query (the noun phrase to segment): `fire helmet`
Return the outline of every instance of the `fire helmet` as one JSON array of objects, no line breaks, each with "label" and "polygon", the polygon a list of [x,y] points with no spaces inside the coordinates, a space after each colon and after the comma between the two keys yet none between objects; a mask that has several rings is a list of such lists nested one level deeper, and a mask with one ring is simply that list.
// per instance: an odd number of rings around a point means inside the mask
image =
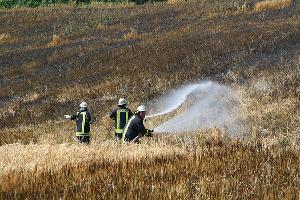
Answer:
[{"label": "fire helmet", "polygon": [[118,104],[119,106],[124,105],[128,104],[127,103],[125,99],[124,98],[120,98],[118,102]]},{"label": "fire helmet", "polygon": [[146,107],[144,105],[140,105],[139,107],[138,105],[137,112],[146,112]]},{"label": "fire helmet", "polygon": [[82,102],[79,106],[82,108],[87,108],[87,103],[86,102]]}]

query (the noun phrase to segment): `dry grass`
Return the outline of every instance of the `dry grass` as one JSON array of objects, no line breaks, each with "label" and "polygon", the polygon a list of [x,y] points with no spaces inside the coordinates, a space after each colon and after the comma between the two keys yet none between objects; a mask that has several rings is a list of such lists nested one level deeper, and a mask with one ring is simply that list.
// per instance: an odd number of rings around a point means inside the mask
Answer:
[{"label": "dry grass", "polygon": [[27,63],[22,64],[21,66],[13,67],[7,67],[3,69],[2,70],[2,74],[4,78],[10,79],[15,77],[21,78],[25,78],[34,75],[35,72],[40,68],[43,63],[44,62],[37,61],[33,60],[35,61],[30,61]]},{"label": "dry grass", "polygon": [[116,9],[116,8],[118,9],[131,8],[136,6],[137,5],[133,2],[121,2],[117,3],[103,2],[92,1],[91,4],[92,7],[99,8],[112,9]]},{"label": "dry grass", "polygon": [[22,67],[17,67],[19,68],[7,68],[3,69],[2,74],[5,77],[10,78],[15,77],[19,77],[24,75],[26,70]]},{"label": "dry grass", "polygon": [[[38,174],[45,171],[47,168],[54,172],[59,172],[66,165],[76,166],[81,163],[87,162],[85,163],[107,160],[114,163],[124,160],[138,160],[146,157],[150,159],[160,156],[168,155],[174,153],[176,154],[182,152],[182,149],[175,147],[171,147],[164,144],[154,144],[150,146],[146,144],[137,146],[135,145],[124,145],[116,143],[110,140],[103,142],[98,141],[89,146],[84,145],[67,143],[57,144],[34,144],[23,145],[21,144],[14,144],[1,146],[1,159],[0,161],[2,168],[0,176],[6,176],[13,171],[17,172],[18,171],[23,170],[31,172],[35,169]],[[120,152],[129,152],[125,154],[120,154]]]},{"label": "dry grass", "polygon": [[168,0],[167,2],[170,4],[181,4],[187,1],[185,0]]},{"label": "dry grass", "polygon": [[13,43],[17,41],[17,38],[11,35],[12,34],[5,33],[4,34],[0,34],[0,44],[2,44]]},{"label": "dry grass", "polygon": [[254,12],[255,11],[257,12],[262,11],[277,9],[281,9],[286,8],[291,6],[293,2],[292,0],[268,0],[260,2],[259,2],[255,4],[254,8]]},{"label": "dry grass", "polygon": [[39,68],[41,64],[37,61],[33,61],[29,62],[27,65],[26,63],[26,68],[30,70],[35,70]]},{"label": "dry grass", "polygon": [[138,39],[141,38],[141,35],[139,35],[136,29],[132,28],[131,27],[130,32],[129,32],[125,34],[124,34],[123,38],[126,40],[134,39]]},{"label": "dry grass", "polygon": [[97,25],[97,29],[100,30],[105,30],[109,29],[109,26],[108,26],[104,24],[100,23]]},{"label": "dry grass", "polygon": [[[102,198],[109,199],[138,198],[149,199],[158,198],[162,199],[171,198],[224,198],[228,199],[242,198],[279,198],[298,199],[297,188],[297,155],[287,150],[280,151],[274,150],[265,150],[259,147],[246,146],[237,142],[222,146],[212,146],[190,152],[172,147],[151,143],[147,145],[132,145],[122,146],[110,143],[94,146],[66,145],[68,144],[39,146],[33,145],[22,146],[17,144],[3,147],[7,154],[1,156],[1,161],[5,162],[1,180],[1,198],[71,198],[75,199],[82,198]],[[287,166],[291,173],[286,174]],[[22,172],[18,166],[22,164]],[[121,155],[126,150],[126,155]],[[282,188],[282,182],[286,184]]]},{"label": "dry grass", "polygon": [[208,14],[208,19],[215,19],[219,17],[219,14],[216,12],[212,12],[211,10]]},{"label": "dry grass", "polygon": [[52,47],[60,45],[64,42],[63,41],[60,37],[59,35],[53,35],[52,39],[47,45],[48,47]]},{"label": "dry grass", "polygon": [[[275,12],[270,9],[263,13],[248,12],[257,1],[252,1],[244,6],[244,1],[187,1],[179,4],[148,4],[144,6],[99,4],[84,8],[71,6],[1,11],[1,32],[14,33],[14,37],[23,39],[13,43],[1,44],[0,59],[1,72],[0,111],[1,132],[0,137],[0,199],[229,199],[299,199],[299,164],[300,141],[299,96],[300,92],[299,79],[299,41],[300,13],[292,6]],[[201,79],[211,79],[232,87],[239,96],[241,114],[246,117],[250,131],[242,137],[232,139],[226,132],[216,129],[202,130],[181,134],[170,134],[158,133],[152,138],[143,138],[140,145],[124,145],[112,142],[112,122],[106,115],[115,105],[119,97],[127,98],[133,111],[140,103],[145,103],[179,85]],[[92,126],[93,138],[90,146],[79,145],[74,140],[74,122],[64,120],[62,115],[76,112],[81,100],[86,100],[97,120]],[[146,121],[147,127],[153,128],[173,116],[169,115]],[[15,24],[12,30],[10,21]]]}]

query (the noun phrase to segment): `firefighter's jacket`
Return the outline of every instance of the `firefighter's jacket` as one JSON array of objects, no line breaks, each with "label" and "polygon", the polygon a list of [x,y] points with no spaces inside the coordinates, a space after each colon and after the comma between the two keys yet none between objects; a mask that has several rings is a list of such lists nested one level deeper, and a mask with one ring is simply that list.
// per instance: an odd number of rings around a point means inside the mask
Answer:
[{"label": "firefighter's jacket", "polygon": [[132,116],[129,121],[124,130],[123,136],[123,140],[127,141],[131,141],[137,137],[137,136],[142,137],[148,133],[148,129],[145,128],[143,123],[143,119],[136,114],[137,115]]},{"label": "firefighter's jacket", "polygon": [[115,133],[119,134],[123,134],[124,128],[126,124],[127,124],[129,120],[133,115],[132,111],[124,106],[119,106],[119,107],[113,110],[109,115],[110,118],[114,120],[115,120]]},{"label": "firefighter's jacket", "polygon": [[77,114],[73,114],[71,117],[71,120],[76,120],[76,136],[89,136],[90,134],[90,125],[92,122],[92,117],[88,110],[84,110],[84,111],[77,112]]}]

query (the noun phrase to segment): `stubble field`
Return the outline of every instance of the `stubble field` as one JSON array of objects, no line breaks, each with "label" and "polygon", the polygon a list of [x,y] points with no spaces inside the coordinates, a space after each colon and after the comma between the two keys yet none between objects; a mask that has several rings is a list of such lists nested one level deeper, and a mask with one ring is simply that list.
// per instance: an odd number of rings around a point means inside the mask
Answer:
[{"label": "stubble field", "polygon": [[[251,0],[246,4],[242,1],[200,1],[174,1],[144,5],[122,4],[95,4],[88,6],[60,5],[54,7],[28,8],[16,8],[8,10],[0,10],[0,134],[0,199],[190,199],[299,199],[300,119],[300,1],[273,1],[269,4]],[[229,86],[238,94],[241,113],[245,116],[249,131],[235,137],[224,131],[214,127],[204,130],[199,129],[186,133],[156,133],[153,138],[142,138],[142,144],[119,144],[112,140],[112,123],[106,113],[114,108],[119,97],[125,97],[130,102],[129,106],[133,111],[141,103],[146,103],[183,84],[207,79]],[[81,100],[86,100],[97,120],[92,126],[93,140],[90,146],[77,144],[73,137],[74,122],[63,120],[63,114],[76,112]],[[163,123],[168,117],[148,119],[145,125],[149,127]]]}]

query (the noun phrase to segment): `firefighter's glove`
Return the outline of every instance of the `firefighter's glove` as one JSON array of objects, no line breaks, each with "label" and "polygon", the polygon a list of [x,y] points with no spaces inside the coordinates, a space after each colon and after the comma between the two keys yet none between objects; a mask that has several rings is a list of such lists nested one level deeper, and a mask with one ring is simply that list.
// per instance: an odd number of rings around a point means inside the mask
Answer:
[{"label": "firefighter's glove", "polygon": [[64,115],[64,118],[69,119],[71,118],[71,115]]},{"label": "firefighter's glove", "polygon": [[148,128],[146,135],[148,137],[153,137],[153,133],[152,135],[153,130],[149,130]]}]

